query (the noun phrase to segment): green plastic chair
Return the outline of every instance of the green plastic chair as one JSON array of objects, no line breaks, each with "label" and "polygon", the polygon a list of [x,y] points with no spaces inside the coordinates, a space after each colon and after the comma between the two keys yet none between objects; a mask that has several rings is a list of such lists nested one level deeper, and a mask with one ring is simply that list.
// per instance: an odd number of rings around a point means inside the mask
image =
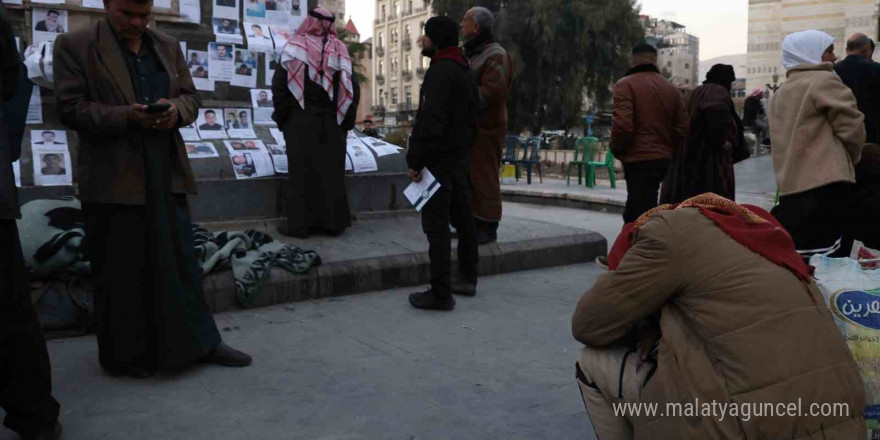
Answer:
[{"label": "green plastic chair", "polygon": [[581,137],[576,142],[574,150],[574,159],[568,164],[567,181],[567,185],[570,185],[572,170],[574,166],[578,166],[578,185],[582,185],[582,180],[584,168],[588,166],[592,159],[592,155],[595,145],[600,139],[593,137]]},{"label": "green plastic chair", "polygon": [[611,188],[616,189],[616,183],[614,161],[615,159],[609,147],[606,151],[605,162],[589,162],[588,165],[589,169],[586,184],[587,187],[592,188],[596,186],[596,168],[607,168],[610,178]]}]

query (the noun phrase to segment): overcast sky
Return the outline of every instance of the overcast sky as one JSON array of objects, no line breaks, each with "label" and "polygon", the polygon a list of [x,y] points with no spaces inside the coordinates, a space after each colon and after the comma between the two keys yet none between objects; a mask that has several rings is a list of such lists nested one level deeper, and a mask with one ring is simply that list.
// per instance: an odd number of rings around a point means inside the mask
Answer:
[{"label": "overcast sky", "polygon": [[[747,40],[748,0],[640,0],[642,7],[642,13],[676,21],[688,27],[688,31],[700,38],[700,59],[708,59],[720,56],[746,53]],[[353,19],[364,39],[372,36],[375,2],[371,0],[346,0],[346,14]]]}]

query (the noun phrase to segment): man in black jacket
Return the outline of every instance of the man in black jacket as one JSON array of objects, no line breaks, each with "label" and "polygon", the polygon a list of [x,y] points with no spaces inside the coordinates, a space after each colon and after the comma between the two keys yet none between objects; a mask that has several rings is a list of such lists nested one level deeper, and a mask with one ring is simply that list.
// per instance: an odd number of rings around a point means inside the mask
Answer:
[{"label": "man in black jacket", "polygon": [[866,137],[866,143],[880,143],[880,64],[872,61],[873,45],[870,39],[865,34],[854,34],[847,42],[846,51],[848,56],[835,66],[835,70],[842,80],[853,92],[857,100],[859,110],[865,115]]},{"label": "man in black jacket", "polygon": [[27,275],[15,221],[20,215],[11,162],[18,159],[32,85],[25,78],[12,31],[0,4],[0,94],[2,101],[0,108],[0,247],[0,340],[0,406],[6,411],[5,426],[18,433],[23,440],[59,438],[61,429],[58,423],[59,405],[52,397],[49,358],[40,325],[35,314],[28,289]]},{"label": "man in black jacket", "polygon": [[[450,17],[433,17],[425,24],[425,34],[422,38],[423,55],[432,59],[422,86],[416,123],[412,133],[407,159],[410,177],[417,182],[422,180],[423,169],[427,168],[440,184],[440,188],[422,209],[422,226],[429,242],[429,255],[431,262],[431,290],[410,295],[409,300],[415,308],[442,310],[451,310],[456,305],[451,293],[473,296],[476,292],[478,254],[475,227],[469,203],[471,191],[469,177],[470,149],[476,138],[477,111],[479,103],[477,83],[462,50],[457,46],[459,25]],[[451,246],[450,221],[459,234],[458,253],[461,282],[451,283]]]}]

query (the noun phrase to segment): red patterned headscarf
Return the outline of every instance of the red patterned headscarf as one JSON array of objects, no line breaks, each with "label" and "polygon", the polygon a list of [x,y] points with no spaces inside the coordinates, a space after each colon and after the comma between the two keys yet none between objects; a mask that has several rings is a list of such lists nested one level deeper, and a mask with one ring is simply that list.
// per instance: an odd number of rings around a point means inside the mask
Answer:
[{"label": "red patterned headscarf", "polygon": [[[337,122],[341,124],[354,98],[352,79],[352,64],[346,45],[338,39],[333,20],[333,14],[322,7],[317,7],[311,11],[306,19],[288,40],[281,53],[280,65],[288,72],[288,87],[300,106],[305,109],[304,93],[305,83],[305,67],[308,66],[309,79],[322,87],[336,103],[337,113]],[[334,96],[333,85],[333,77],[336,72],[340,72],[340,82],[338,90],[338,96]]]},{"label": "red patterned headscarf", "polygon": [[813,270],[796,251],[792,238],[776,219],[768,212],[758,207],[750,205],[741,205],[712,193],[707,193],[687,200],[677,205],[662,205],[647,212],[633,223],[626,224],[614,244],[608,256],[608,265],[610,270],[616,270],[628,250],[634,243],[635,233],[650,220],[652,216],[664,211],[680,209],[695,208],[735,241],[773,263],[789,270],[804,281],[811,282]]}]

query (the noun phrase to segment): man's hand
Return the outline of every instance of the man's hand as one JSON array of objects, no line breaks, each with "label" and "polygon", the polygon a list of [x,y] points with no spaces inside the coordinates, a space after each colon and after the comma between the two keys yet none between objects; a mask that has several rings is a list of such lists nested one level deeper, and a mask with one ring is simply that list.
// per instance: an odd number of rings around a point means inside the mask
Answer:
[{"label": "man's hand", "polygon": [[177,128],[179,120],[179,113],[176,105],[172,102],[163,98],[156,103],[170,104],[170,108],[164,112],[160,113],[152,113],[146,111],[148,105],[138,104],[131,105],[129,113],[129,120],[133,122],[135,126],[143,129],[162,130],[168,130]]},{"label": "man's hand", "polygon": [[420,182],[422,179],[422,171],[416,171],[412,169],[409,169],[408,174],[410,179],[414,182]]}]

